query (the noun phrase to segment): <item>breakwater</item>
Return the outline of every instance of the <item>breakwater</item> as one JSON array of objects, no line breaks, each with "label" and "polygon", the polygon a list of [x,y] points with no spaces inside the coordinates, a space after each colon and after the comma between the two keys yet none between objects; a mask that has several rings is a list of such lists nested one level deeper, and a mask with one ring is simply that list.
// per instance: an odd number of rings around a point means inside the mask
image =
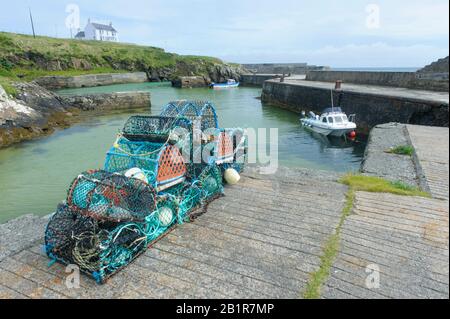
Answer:
[{"label": "breakwater", "polygon": [[74,76],[47,76],[38,78],[34,81],[39,85],[47,89],[53,90],[67,88],[77,88],[99,86],[116,84],[135,83],[140,83],[150,81],[146,72],[134,72],[132,73],[115,73],[93,74]]},{"label": "breakwater", "polygon": [[245,69],[255,73],[262,74],[290,74],[288,73],[299,75],[303,75],[310,71],[317,70],[327,70],[330,68],[326,66],[307,65],[307,63],[257,63],[255,64],[244,64],[242,65]]},{"label": "breakwater", "polygon": [[241,77],[240,81],[242,85],[253,86],[262,87],[265,81],[273,79],[279,78],[282,76],[278,74],[243,74],[245,75],[241,75]]},{"label": "breakwater", "polygon": [[449,97],[447,92],[434,92],[396,88],[368,86],[363,85],[345,84],[341,90],[334,90],[334,84],[330,83],[299,80],[293,81],[288,80],[282,83],[277,80],[269,80],[264,83],[261,101],[273,103],[299,113],[303,110],[311,110],[319,113],[325,108],[331,106],[331,94],[335,105],[340,105],[347,114],[355,114],[359,130],[364,133],[368,133],[371,128],[382,123],[394,122],[449,127]]},{"label": "breakwater", "polygon": [[404,72],[372,72],[350,71],[313,71],[307,73],[306,80],[311,81],[331,82],[342,81],[346,83],[381,86],[408,88],[412,89],[438,91],[449,91],[449,77],[448,73],[440,73]]}]

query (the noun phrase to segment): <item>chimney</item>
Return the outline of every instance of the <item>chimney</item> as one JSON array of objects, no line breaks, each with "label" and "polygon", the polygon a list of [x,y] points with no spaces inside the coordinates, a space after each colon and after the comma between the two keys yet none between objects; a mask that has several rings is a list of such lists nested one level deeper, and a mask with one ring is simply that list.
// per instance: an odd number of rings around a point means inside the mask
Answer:
[{"label": "chimney", "polygon": [[110,26],[112,27],[112,22],[110,22],[109,25]]},{"label": "chimney", "polygon": [[91,19],[89,17],[88,19],[88,24],[92,23],[91,22]]}]

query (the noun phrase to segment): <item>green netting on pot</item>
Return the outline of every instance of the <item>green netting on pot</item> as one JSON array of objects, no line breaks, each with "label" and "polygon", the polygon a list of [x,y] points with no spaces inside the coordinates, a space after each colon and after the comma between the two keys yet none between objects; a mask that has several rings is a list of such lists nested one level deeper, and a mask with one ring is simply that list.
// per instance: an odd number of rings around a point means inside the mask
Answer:
[{"label": "green netting on pot", "polygon": [[104,169],[109,172],[126,174],[131,169],[137,169],[141,170],[144,176],[140,176],[141,179],[149,184],[153,185],[156,181],[156,177],[159,157],[161,151],[165,148],[165,144],[139,141],[130,141],[127,139],[122,137],[117,140],[107,153],[105,162]]},{"label": "green netting on pot", "polygon": [[220,169],[217,165],[213,164],[204,167],[201,173],[198,178],[198,184],[202,192],[203,199],[208,199],[215,196],[223,193],[222,173]]},{"label": "green netting on pot", "polygon": [[47,226],[45,233],[45,247],[47,255],[53,260],[58,261],[64,264],[75,264],[79,266],[80,270],[91,275],[97,282],[102,283],[108,277],[126,265],[142,252],[144,251],[148,244],[144,223],[120,223],[102,222],[87,216],[81,215],[70,207],[64,204],[58,206],[57,212],[51,218]]},{"label": "green netting on pot", "polygon": [[214,105],[211,102],[198,100],[196,101],[181,100],[177,101],[169,102],[163,109],[160,115],[164,117],[183,117],[188,118],[191,122],[200,121],[201,123],[201,129],[205,130],[209,128],[218,128],[218,123],[217,116]]},{"label": "green netting on pot", "polygon": [[188,135],[192,130],[192,124],[190,120],[186,118],[180,117],[149,116],[132,116],[127,121],[122,131],[123,136],[132,141],[146,141],[158,143],[164,143],[169,142],[173,144],[178,142],[177,136],[171,136],[171,132],[176,129],[179,133],[183,129]]},{"label": "green netting on pot", "polygon": [[100,171],[90,171],[80,174],[73,182],[70,187],[68,192],[67,203],[72,209],[82,215],[89,216],[97,220],[121,222],[122,221],[142,221],[155,210],[156,197],[156,193],[153,187],[140,180],[121,175],[99,170]]}]

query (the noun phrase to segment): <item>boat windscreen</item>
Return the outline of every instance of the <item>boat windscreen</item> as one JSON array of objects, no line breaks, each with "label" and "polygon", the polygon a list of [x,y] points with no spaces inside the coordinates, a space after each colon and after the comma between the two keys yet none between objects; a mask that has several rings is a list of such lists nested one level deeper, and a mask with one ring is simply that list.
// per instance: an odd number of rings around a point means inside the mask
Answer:
[{"label": "boat windscreen", "polygon": [[332,108],[327,108],[322,112],[325,113],[340,112],[342,112],[342,109],[339,107],[336,107]]}]

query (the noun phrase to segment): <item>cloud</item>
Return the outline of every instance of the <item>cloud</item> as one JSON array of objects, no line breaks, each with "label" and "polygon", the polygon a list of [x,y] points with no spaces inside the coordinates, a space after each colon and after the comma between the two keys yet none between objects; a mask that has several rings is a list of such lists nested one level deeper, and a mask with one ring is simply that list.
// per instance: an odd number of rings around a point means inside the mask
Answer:
[{"label": "cloud", "polygon": [[[83,26],[89,17],[102,21],[112,21],[119,32],[120,39],[125,42],[164,47],[168,51],[184,54],[210,55],[238,62],[306,62],[339,66],[373,66],[418,66],[430,63],[432,59],[448,55],[449,13],[449,4],[447,0],[366,0],[348,0],[344,1],[326,0],[311,1],[301,0],[229,0],[225,1],[203,0],[107,0],[76,0],[70,1],[79,5]],[[38,33],[53,36],[57,28],[59,36],[70,36],[64,25],[66,3],[53,0],[40,0],[39,5],[32,4]],[[17,0],[4,5],[8,10],[0,10],[0,30],[30,32],[27,0]],[[368,15],[365,8],[369,4],[377,4],[380,9],[380,27],[375,29],[368,28],[366,22]],[[12,16],[7,12],[16,12]]]},{"label": "cloud", "polygon": [[222,58],[233,61],[237,60],[242,63],[246,63],[259,62],[257,63],[278,62],[272,58],[274,56],[281,57],[284,62],[291,62],[306,61],[312,64],[333,66],[336,67],[352,67],[356,66],[373,67],[421,67],[444,56],[448,55],[448,50],[436,47],[424,45],[396,46],[392,46],[382,42],[366,45],[350,44],[342,46],[325,46],[317,49],[303,50],[302,49],[289,51],[279,50],[253,50],[233,52],[231,51],[224,52]]}]

